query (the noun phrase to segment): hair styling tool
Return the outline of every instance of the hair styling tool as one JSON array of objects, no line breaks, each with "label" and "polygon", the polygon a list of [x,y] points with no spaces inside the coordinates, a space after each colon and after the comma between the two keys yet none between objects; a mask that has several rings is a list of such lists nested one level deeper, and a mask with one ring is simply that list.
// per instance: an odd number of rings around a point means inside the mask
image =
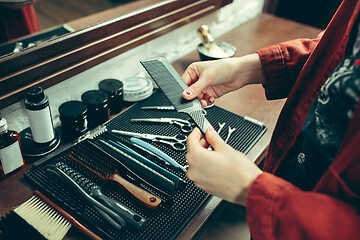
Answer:
[{"label": "hair styling tool", "polygon": [[79,193],[91,204],[97,212],[111,224],[114,226],[118,225],[117,229],[126,227],[126,222],[128,223],[137,229],[144,229],[147,220],[129,208],[118,201],[103,194],[100,187],[79,173],[62,162],[57,162],[56,166],[52,165],[47,165],[47,170],[55,173],[74,188]]},{"label": "hair styling tool", "polygon": [[68,213],[40,192],[37,190],[35,190],[34,193],[36,196],[48,205],[53,209],[63,216],[65,219],[71,223],[71,225],[77,229],[92,240],[99,240],[103,239],[101,238],[81,223]]},{"label": "hair styling tool", "polygon": [[170,165],[170,164],[158,155],[150,151],[139,145],[135,144],[134,143],[130,141],[130,143],[126,142],[117,135],[108,131],[106,131],[106,137],[116,142],[120,142],[127,146],[135,151],[139,152],[144,156],[148,158],[150,158],[156,162],[160,162],[162,164],[166,165]]},{"label": "hair styling tool", "polygon": [[187,139],[187,136],[183,134],[177,134],[172,136],[164,135],[158,135],[146,133],[140,133],[127,131],[119,130],[114,130],[114,129],[109,131],[116,134],[134,137],[145,139],[149,140],[166,144],[170,146],[175,150],[182,151],[186,149],[186,147],[185,143]]},{"label": "hair styling tool", "polygon": [[105,132],[106,132],[106,128],[107,129],[105,125],[99,125],[99,126],[87,132],[83,135],[79,137],[76,141],[76,143],[82,142],[83,141],[87,139],[93,139]]},{"label": "hair styling tool", "polygon": [[164,93],[165,95],[178,112],[183,112],[189,115],[194,121],[202,132],[204,135],[208,127],[212,127],[211,125],[205,117],[203,113],[200,101],[196,98],[190,101],[186,100],[182,97],[182,92],[189,87],[187,85],[183,80],[170,63],[166,59],[161,57],[144,60],[140,62],[145,69],[151,77]]},{"label": "hair styling tool", "polygon": [[[114,161],[119,164],[119,168],[120,167],[124,170],[124,174],[129,177],[129,179],[136,181],[139,180],[139,184],[143,186],[145,183],[145,188],[147,188],[146,185],[149,186],[154,189],[168,198],[170,197],[170,194],[154,185],[152,181],[151,183],[141,176],[139,176],[143,173],[141,171],[139,174],[135,172],[130,168],[126,165],[119,159],[123,159],[124,157],[123,155],[112,149],[108,146],[104,144],[100,144],[102,145],[100,146],[90,141],[87,141],[88,143],[100,152]],[[167,199],[162,199],[163,203]]]},{"label": "hair styling tool", "polygon": [[183,133],[190,133],[193,129],[190,122],[189,121],[178,118],[137,118],[135,119],[131,119],[131,122],[135,122],[154,123],[167,123],[173,125],[178,125]]},{"label": "hair styling tool", "polygon": [[52,165],[46,165],[47,169],[46,170],[56,175],[60,178],[66,182],[76,190],[96,211],[101,217],[113,227],[118,230],[121,230],[127,226],[127,225],[124,219],[111,210],[106,207],[102,204],[96,200],[86,191],[79,185],[69,176],[63,171],[56,166]]},{"label": "hair styling tool", "polygon": [[36,196],[32,196],[32,197],[9,213],[10,214],[6,214],[6,218],[2,218],[0,222],[0,228],[1,232],[0,239],[39,239],[59,240],[63,239],[71,227],[71,223],[56,211],[49,206]]},{"label": "hair styling tool", "polygon": [[51,153],[50,153],[39,160],[33,163],[33,167],[36,167],[46,162],[54,157],[61,152],[66,150],[82,142],[87,139],[93,139],[100,135],[106,131],[106,126],[101,125],[87,132],[83,135],[81,136],[77,139],[70,143],[66,144],[60,148],[57,149]]},{"label": "hair styling tool", "polygon": [[78,154],[77,152],[71,151],[69,157],[94,173],[102,179],[107,181],[111,181],[115,182],[124,188],[130,193],[145,206],[154,209],[158,207],[161,202],[160,198],[156,196],[142,188],[128,181],[124,178],[115,170],[106,169],[106,166],[100,165],[99,167],[99,163],[95,164],[94,160],[87,160],[91,157],[80,156],[83,154]]},{"label": "hair styling tool", "polygon": [[170,110],[175,110],[175,107],[173,106],[144,106],[140,109],[145,110],[167,110],[172,111]]},{"label": "hair styling tool", "polygon": [[148,181],[152,183],[159,188],[163,189],[168,192],[173,193],[176,189],[179,182],[175,183],[173,180],[166,177],[140,161],[134,157],[125,152],[117,146],[116,147],[108,142],[100,140],[101,146],[107,151],[118,159],[128,166]]},{"label": "hair styling tool", "polygon": [[130,140],[134,145],[140,146],[157,155],[162,158],[170,164],[177,169],[180,169],[186,173],[186,168],[181,165],[168,155],[167,154],[156,147],[142,140],[135,137],[131,137]]},{"label": "hair styling tool", "polygon": [[124,151],[126,153],[132,156],[137,159],[144,164],[158,172],[166,177],[170,179],[174,182],[176,187],[177,187],[180,181],[184,181],[181,178],[165,169],[149,160],[133,150],[127,147],[123,144],[119,142],[115,142],[111,140],[109,140],[110,143]]}]

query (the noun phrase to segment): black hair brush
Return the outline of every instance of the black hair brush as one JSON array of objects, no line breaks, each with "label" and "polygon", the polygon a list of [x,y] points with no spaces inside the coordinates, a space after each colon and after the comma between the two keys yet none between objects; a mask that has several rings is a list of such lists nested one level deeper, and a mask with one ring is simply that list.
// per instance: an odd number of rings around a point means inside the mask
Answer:
[{"label": "black hair brush", "polygon": [[115,199],[108,197],[102,193],[100,186],[98,186],[93,182],[64,163],[59,162],[54,165],[47,165],[46,170],[53,173],[59,177],[63,180],[80,194],[96,211],[102,218],[110,224],[116,229],[120,230],[124,228],[129,224],[136,229],[143,229],[146,224],[146,219]]}]

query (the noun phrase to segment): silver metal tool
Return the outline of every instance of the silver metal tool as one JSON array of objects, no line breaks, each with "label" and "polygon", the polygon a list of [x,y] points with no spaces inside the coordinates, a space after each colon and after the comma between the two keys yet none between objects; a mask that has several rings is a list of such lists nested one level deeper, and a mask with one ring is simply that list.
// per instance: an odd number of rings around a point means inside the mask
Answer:
[{"label": "silver metal tool", "polygon": [[[145,110],[167,110],[171,111],[172,110],[176,110],[174,106],[144,106],[140,109]],[[202,112],[204,116],[207,115],[207,112],[203,107]]]},{"label": "silver metal tool", "polygon": [[219,127],[219,130],[217,132],[219,136],[220,134],[220,133],[222,130],[226,123],[218,123]]},{"label": "silver metal tool", "polygon": [[231,134],[236,130],[236,128],[232,128],[229,126],[228,130],[228,134],[225,140],[225,143],[227,143],[230,138]]},{"label": "silver metal tool", "polygon": [[144,106],[143,105],[142,110],[175,110],[175,107],[173,106]]},{"label": "silver metal tool", "polygon": [[131,122],[148,122],[161,123],[165,123],[174,124],[180,126],[182,132],[187,133],[191,132],[193,129],[190,122],[189,121],[177,118],[140,118],[138,119],[131,119]]},{"label": "silver metal tool", "polygon": [[211,125],[202,112],[202,107],[200,102],[197,98],[190,100],[185,100],[182,96],[182,92],[188,88],[188,86],[170,63],[168,60],[162,57],[153,58],[141,61],[141,63],[145,69],[151,77],[163,92],[169,101],[175,108],[179,112],[185,113],[189,115],[194,121],[203,134],[205,134],[207,129],[212,126]]},{"label": "silver metal tool", "polygon": [[156,142],[158,142],[166,144],[170,146],[174,149],[180,151],[185,150],[186,148],[185,143],[187,139],[187,136],[182,134],[178,134],[173,136],[157,135],[152,134],[140,133],[126,131],[118,130],[109,130],[113,133],[123,135],[140,138],[143,139],[147,139]]}]

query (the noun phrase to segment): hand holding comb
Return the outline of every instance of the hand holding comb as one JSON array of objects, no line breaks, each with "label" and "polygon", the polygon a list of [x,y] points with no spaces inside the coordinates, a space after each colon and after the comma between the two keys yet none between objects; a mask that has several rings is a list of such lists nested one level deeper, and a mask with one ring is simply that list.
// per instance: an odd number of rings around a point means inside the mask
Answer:
[{"label": "hand holding comb", "polygon": [[205,117],[202,112],[201,102],[196,98],[192,100],[185,100],[182,96],[183,91],[188,88],[187,84],[183,80],[170,63],[165,58],[161,57],[157,57],[141,61],[142,65],[151,77],[164,93],[167,98],[170,102],[175,108],[179,112],[183,112],[189,115],[194,121],[202,132],[204,135],[207,129],[212,126]]},{"label": "hand holding comb", "polygon": [[104,180],[108,180],[113,181],[122,186],[123,187],[136,198],[144,205],[150,208],[154,209],[158,207],[161,202],[160,198],[150,193],[144,189],[133,184],[122,177],[115,170],[111,173],[106,174],[102,174],[98,171],[91,167],[93,165],[91,164],[85,164],[86,160],[82,157],[72,151],[69,155],[70,158],[88,169],[97,175]]}]

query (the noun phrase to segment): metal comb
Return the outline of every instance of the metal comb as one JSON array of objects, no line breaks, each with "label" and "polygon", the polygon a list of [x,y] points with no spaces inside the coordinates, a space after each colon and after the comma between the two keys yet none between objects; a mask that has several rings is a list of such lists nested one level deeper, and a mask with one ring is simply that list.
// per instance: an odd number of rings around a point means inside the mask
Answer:
[{"label": "metal comb", "polygon": [[212,127],[208,120],[205,117],[203,113],[200,101],[196,98],[190,101],[186,100],[182,97],[182,92],[189,87],[187,85],[183,80],[170,63],[165,58],[161,57],[151,58],[140,62],[145,69],[151,77],[164,93],[167,98],[170,102],[175,108],[178,112],[182,112],[188,114],[194,121],[202,132],[204,135],[208,127]]}]

